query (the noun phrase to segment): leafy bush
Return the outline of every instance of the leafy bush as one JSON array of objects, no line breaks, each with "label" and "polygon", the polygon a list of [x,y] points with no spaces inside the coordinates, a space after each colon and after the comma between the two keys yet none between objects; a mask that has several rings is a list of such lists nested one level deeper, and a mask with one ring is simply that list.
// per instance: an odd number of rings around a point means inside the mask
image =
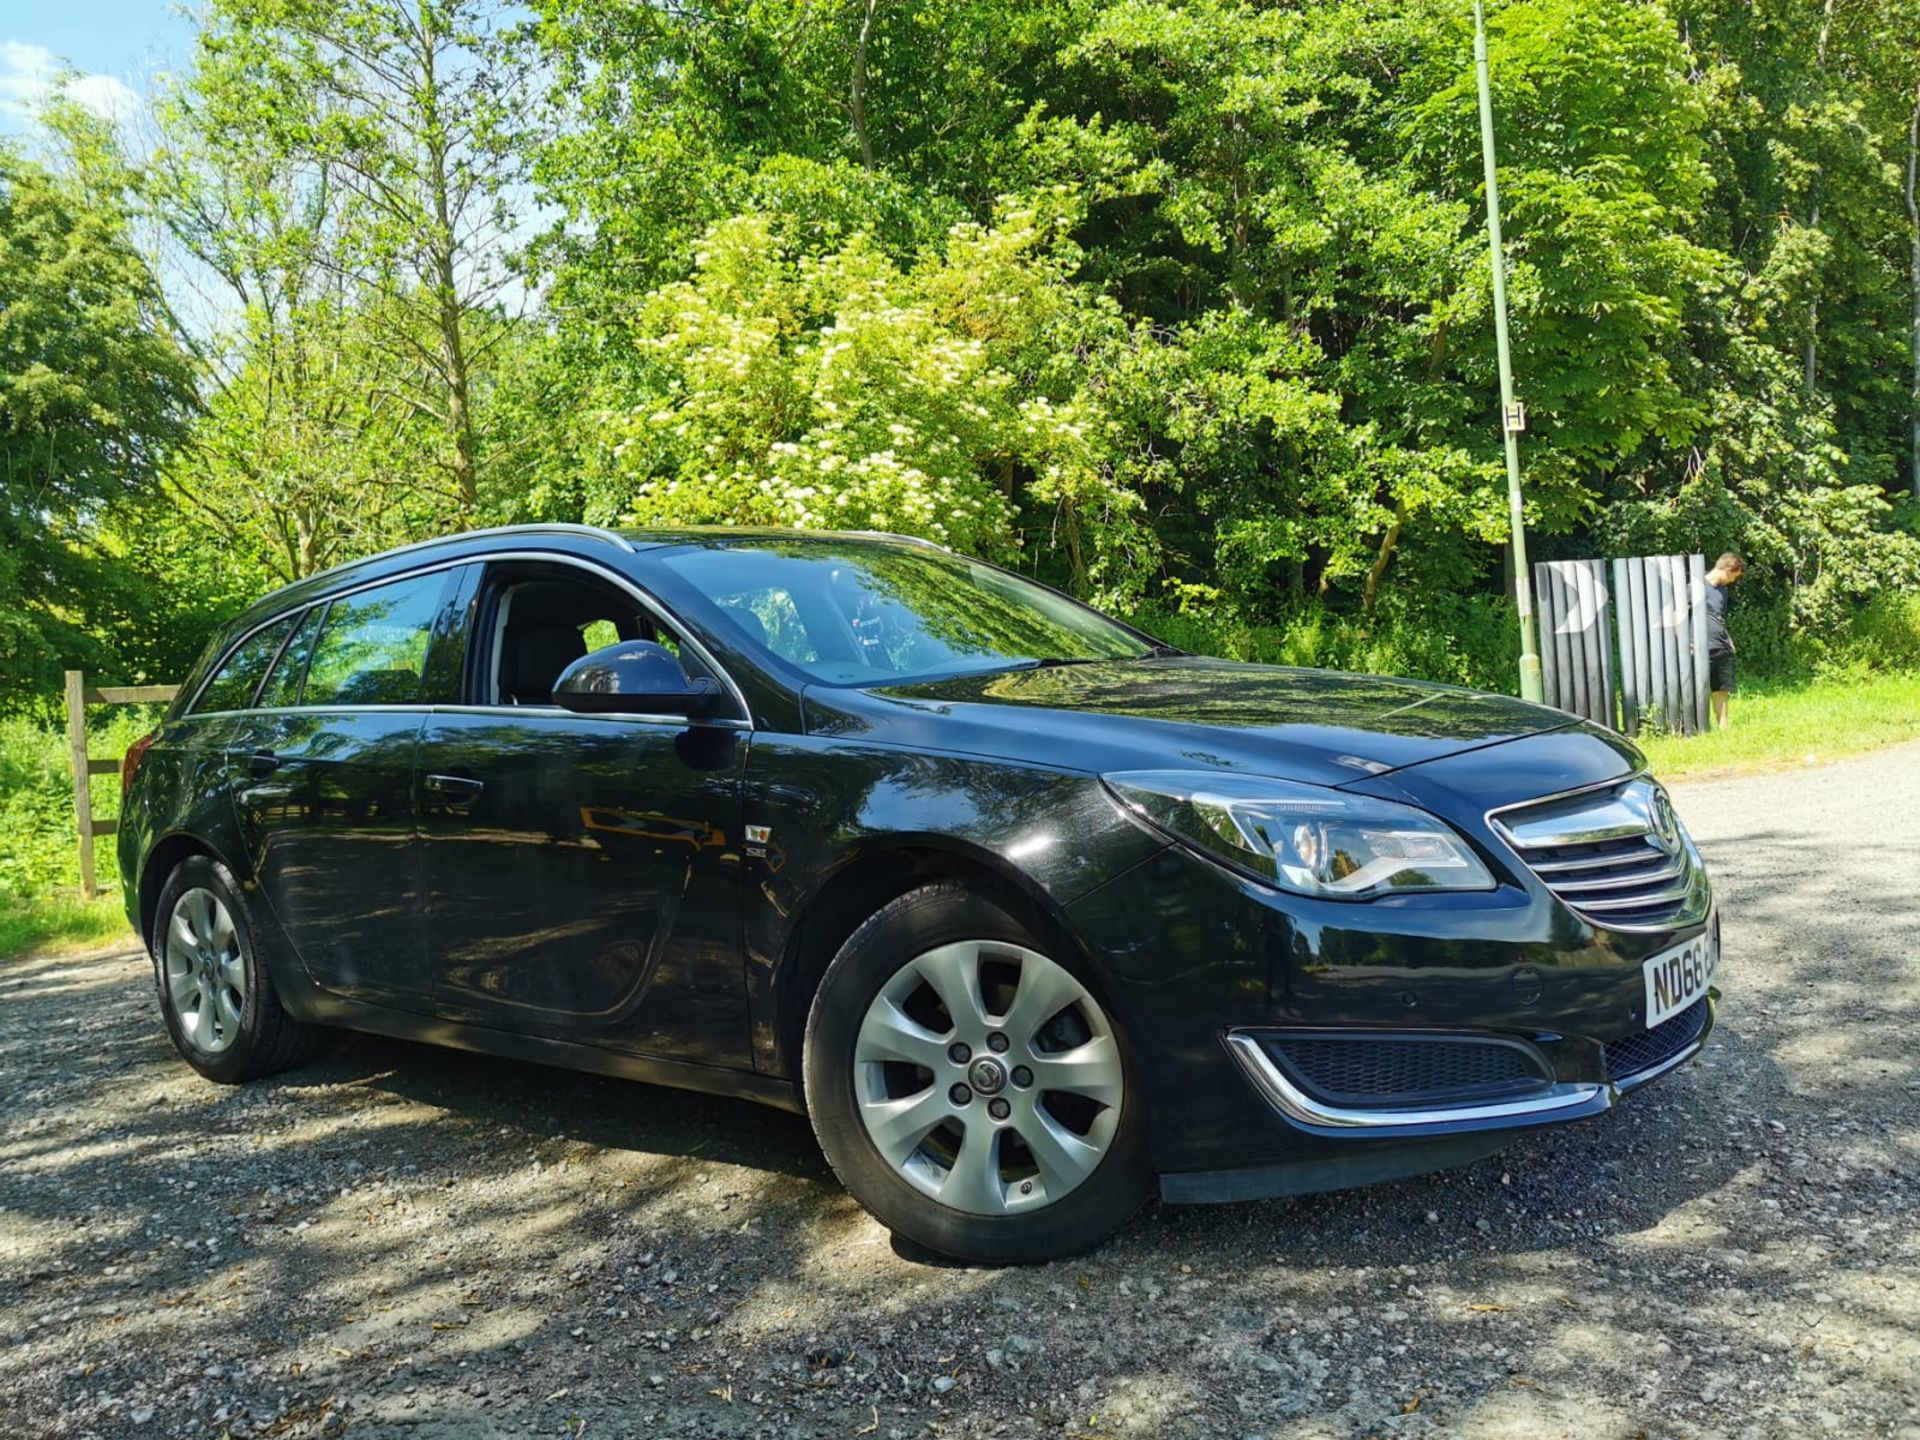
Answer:
[{"label": "leafy bush", "polygon": [[[78,901],[79,872],[75,820],[64,730],[46,715],[0,717],[0,956],[52,940],[100,938],[124,930],[112,840],[96,841],[97,878],[106,895],[90,905]],[[89,746],[95,757],[119,755],[154,722],[143,706],[97,712]],[[118,815],[120,793],[117,776],[97,777],[93,785],[93,813],[103,818]]]},{"label": "leafy bush", "polygon": [[1241,623],[1213,616],[1146,606],[1134,614],[1132,622],[1169,643],[1194,652],[1259,663],[1293,665],[1402,676],[1509,692],[1518,689],[1518,638],[1511,605],[1502,599],[1479,596],[1432,597],[1417,614],[1384,605],[1374,615],[1337,613],[1320,606],[1304,607],[1271,624]]}]

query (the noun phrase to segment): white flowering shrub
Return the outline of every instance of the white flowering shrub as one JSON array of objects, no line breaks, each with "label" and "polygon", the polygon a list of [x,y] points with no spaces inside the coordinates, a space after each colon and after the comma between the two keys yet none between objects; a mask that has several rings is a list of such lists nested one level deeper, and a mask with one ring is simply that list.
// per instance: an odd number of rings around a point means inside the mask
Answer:
[{"label": "white flowering shrub", "polygon": [[889,530],[920,535],[978,554],[1015,558],[1015,514],[1024,506],[1057,510],[1076,578],[1101,589],[1099,534],[1138,511],[1138,504],[1105,466],[1084,395],[1088,368],[1060,365],[1055,345],[1063,326],[1101,334],[1116,327],[1064,274],[1073,257],[1057,248],[1057,226],[1024,209],[991,226],[956,226],[945,251],[904,270],[861,235],[828,254],[796,253],[782,246],[766,217],[731,218],[707,233],[692,278],[649,295],[639,324],[650,383],[645,402],[613,417],[615,464],[630,497],[627,518],[637,524],[718,523]]}]

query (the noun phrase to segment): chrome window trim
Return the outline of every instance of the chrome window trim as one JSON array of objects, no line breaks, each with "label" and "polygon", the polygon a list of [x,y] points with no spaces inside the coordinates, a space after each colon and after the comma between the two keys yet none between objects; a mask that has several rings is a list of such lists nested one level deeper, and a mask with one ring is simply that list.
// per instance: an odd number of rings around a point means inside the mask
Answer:
[{"label": "chrome window trim", "polygon": [[1382,1109],[1336,1106],[1314,1099],[1289,1079],[1248,1031],[1230,1031],[1225,1038],[1229,1048],[1265,1099],[1288,1118],[1304,1125],[1355,1131],[1420,1128],[1438,1129],[1471,1121],[1513,1119],[1547,1115],[1596,1101],[1608,1087],[1594,1082],[1562,1082],[1520,1099],[1492,1102],[1472,1102],[1456,1106],[1429,1106],[1418,1109]]},{"label": "chrome window trim", "polygon": [[[182,712],[182,718],[209,718],[246,714],[429,711],[574,715],[562,707],[436,705],[429,703],[406,705],[306,706],[202,712],[193,708],[206,687],[237,648],[263,629],[318,605],[332,603],[372,589],[468,565],[511,560],[557,563],[585,571],[625,591],[717,675],[738,709],[738,715],[694,722],[683,716],[594,716],[581,718],[671,721],[683,727],[695,723],[717,728],[753,730],[752,711],[741,688],[700,639],[645,590],[626,577],[582,557],[551,551],[514,549],[439,560],[321,594],[266,617],[239,636],[227,647]],[[505,527],[511,533],[524,533],[525,527]]]}]

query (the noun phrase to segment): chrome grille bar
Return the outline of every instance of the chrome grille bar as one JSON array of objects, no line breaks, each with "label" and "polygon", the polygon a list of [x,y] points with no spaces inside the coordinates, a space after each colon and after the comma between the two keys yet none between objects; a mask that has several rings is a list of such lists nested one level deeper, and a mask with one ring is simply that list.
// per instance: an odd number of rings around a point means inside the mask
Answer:
[{"label": "chrome grille bar", "polygon": [[1489,823],[1542,882],[1569,907],[1610,928],[1654,930],[1688,922],[1705,914],[1706,887],[1697,854],[1658,786],[1645,776],[1636,776],[1599,787],[1511,807],[1488,816]]}]

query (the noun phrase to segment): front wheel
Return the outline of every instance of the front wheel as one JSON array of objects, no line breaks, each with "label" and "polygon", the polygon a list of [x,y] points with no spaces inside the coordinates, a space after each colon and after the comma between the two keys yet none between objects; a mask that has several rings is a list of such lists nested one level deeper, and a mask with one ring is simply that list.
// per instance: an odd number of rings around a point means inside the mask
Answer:
[{"label": "front wheel", "polygon": [[935,1252],[980,1264],[1028,1263],[1052,1259],[1095,1244],[1136,1213],[1153,1186],[1142,1108],[1121,1035],[1091,985],[992,899],[954,882],[911,891],[877,912],[845,943],[824,977],[809,1015],[804,1056],[806,1100],[822,1149],[849,1191],[891,1230]]},{"label": "front wheel", "polygon": [[290,1067],[312,1051],[314,1031],[285,1014],[257,946],[245,898],[226,866],[202,854],[183,861],[170,875],[160,895],[150,947],[163,1019],[177,1052],[203,1077],[223,1083],[239,1083]]}]

